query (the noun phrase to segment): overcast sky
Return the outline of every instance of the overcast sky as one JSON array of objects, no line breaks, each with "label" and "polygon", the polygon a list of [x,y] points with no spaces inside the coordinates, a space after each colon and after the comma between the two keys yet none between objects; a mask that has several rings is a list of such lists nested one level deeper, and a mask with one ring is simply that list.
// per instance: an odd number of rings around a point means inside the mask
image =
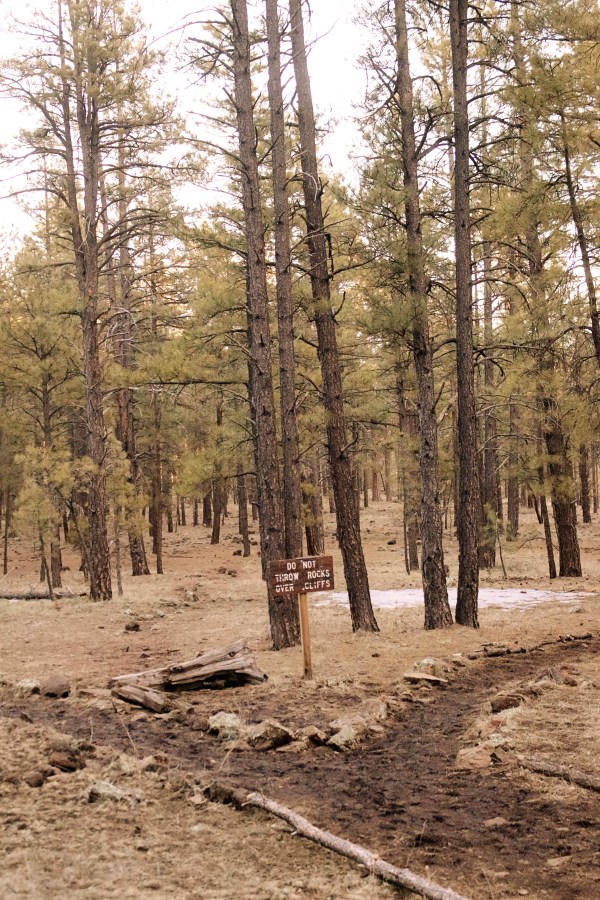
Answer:
[{"label": "overcast sky", "polygon": [[[324,139],[323,146],[326,161],[334,171],[348,174],[350,164],[349,160],[356,133],[352,123],[352,102],[361,99],[364,86],[364,79],[354,63],[361,50],[361,32],[351,22],[357,6],[357,0],[311,0],[312,16],[306,24],[308,40],[318,39],[312,48],[309,61],[315,108],[329,122],[334,122],[331,133]],[[213,4],[202,0],[139,0],[143,17],[154,35],[162,35],[182,25],[187,21],[200,21]],[[15,201],[0,198],[0,228],[20,234],[29,229],[31,220],[19,208]],[[8,143],[23,124],[17,106],[0,99],[1,122],[0,143]],[[29,18],[28,11],[45,3],[25,3],[14,0],[0,0],[0,11],[6,20],[12,13],[25,22]],[[4,30],[0,35],[0,53],[7,56],[14,52],[14,45],[10,36]],[[264,5],[262,0],[250,0],[250,10],[260,14]],[[179,101],[184,114],[189,109],[184,95]],[[4,197],[7,188],[3,172]]]}]

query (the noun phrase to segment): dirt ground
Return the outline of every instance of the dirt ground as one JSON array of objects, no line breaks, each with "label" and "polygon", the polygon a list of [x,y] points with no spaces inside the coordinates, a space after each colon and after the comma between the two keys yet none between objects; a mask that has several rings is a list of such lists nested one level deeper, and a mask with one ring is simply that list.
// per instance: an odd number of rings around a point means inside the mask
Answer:
[{"label": "dirt ground", "polygon": [[[92,605],[84,598],[13,603],[0,600],[0,898],[72,898],[381,898],[399,895],[362,868],[298,837],[285,824],[257,811],[237,810],[206,800],[197,782],[210,775],[247,790],[260,790],[337,834],[356,841],[388,860],[473,898],[592,898],[600,895],[600,799],[597,793],[531,772],[520,765],[521,755],[532,756],[597,774],[600,754],[600,617],[596,592],[600,571],[600,529],[597,523],[579,527],[585,577],[548,582],[541,529],[527,516],[518,542],[503,546],[507,580],[499,568],[482,575],[482,585],[587,591],[568,603],[549,602],[527,610],[483,609],[480,628],[424,632],[421,609],[377,610],[381,634],[352,634],[347,609],[310,603],[314,681],[303,682],[301,649],[272,652],[256,545],[249,560],[238,557],[233,516],[226,521],[223,544],[211,548],[206,528],[188,526],[167,537],[166,575],[124,579],[124,598]],[[106,686],[111,676],[174,662],[244,636],[269,680],[259,685],[184,694],[171,714],[157,715],[109,698]],[[235,749],[207,732],[207,718],[217,711],[235,712],[245,724],[272,717],[292,729],[328,723],[385,703],[387,712],[355,749],[342,754],[327,746],[289,752]],[[363,511],[362,522],[372,589],[418,587],[419,575],[404,572],[399,504],[380,502]],[[11,572],[0,584],[2,593],[35,587],[38,564],[30,544],[15,541],[11,551]],[[410,686],[402,675],[425,656],[446,661],[441,686]],[[23,679],[43,679],[53,674],[65,676],[72,687],[68,699],[52,699],[15,687]],[[468,659],[496,641],[509,649],[538,648],[532,652]],[[327,550],[335,556],[336,588],[343,588],[342,565],[332,536],[334,523],[327,514]],[[489,701],[501,692],[519,696],[518,705],[492,714]],[[456,578],[456,543],[449,533],[446,542],[451,584]],[[76,591],[82,586],[74,556],[64,580]],[[93,801],[96,783],[108,783],[122,793]],[[74,771],[60,771],[61,753],[75,760]],[[29,786],[36,773],[43,784]]]}]

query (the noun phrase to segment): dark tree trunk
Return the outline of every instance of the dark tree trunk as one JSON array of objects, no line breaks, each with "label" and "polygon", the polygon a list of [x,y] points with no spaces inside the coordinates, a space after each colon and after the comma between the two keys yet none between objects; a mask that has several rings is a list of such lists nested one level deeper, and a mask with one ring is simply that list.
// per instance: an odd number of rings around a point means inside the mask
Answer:
[{"label": "dark tree trunk", "polygon": [[207,492],[203,498],[203,516],[202,523],[204,527],[212,527],[212,504],[211,493]]},{"label": "dark tree trunk", "polygon": [[3,574],[8,575],[8,553],[9,539],[12,516],[12,498],[10,488],[7,488],[5,492],[5,514],[4,525],[3,548]]},{"label": "dark tree trunk", "polygon": [[391,480],[391,451],[389,447],[386,447],[384,451],[384,476],[385,482],[384,487],[385,497],[387,502],[391,502],[393,498]]},{"label": "dark tree trunk", "polygon": [[217,545],[220,541],[220,534],[222,515],[223,486],[221,476],[216,476],[213,481],[212,494],[213,517],[211,538],[210,545]]},{"label": "dark tree trunk", "polygon": [[457,529],[459,548],[459,563],[456,617],[457,623],[478,628],[478,597],[479,575],[478,542],[479,534],[479,493],[476,408],[474,388],[470,216],[469,179],[469,125],[467,95],[468,17],[468,0],[450,0],[450,35],[452,54],[455,169],[454,187],[455,205],[454,232],[456,263],[456,344],[458,407],[459,475],[459,503]]},{"label": "dark tree trunk", "polygon": [[592,492],[593,496],[593,511],[596,515],[598,511],[598,483],[597,460],[596,448],[594,443],[592,442],[591,457]]},{"label": "dark tree trunk", "polygon": [[250,557],[251,548],[249,533],[248,517],[247,496],[245,476],[242,471],[242,467],[238,463],[236,479],[237,485],[238,509],[238,520],[239,532],[242,537],[243,545],[243,557]]},{"label": "dark tree trunk", "polygon": [[278,321],[281,422],[283,457],[283,507],[284,513],[286,558],[296,558],[302,556],[302,497],[299,437],[296,410],[294,331],[290,237],[290,217],[287,190],[287,168],[284,107],[281,79],[280,43],[277,0],[265,0],[268,49],[268,91],[270,111],[274,225],[275,263]]},{"label": "dark tree trunk", "polygon": [[[112,594],[106,508],[106,431],[104,419],[101,367],[98,336],[99,329],[98,286],[99,270],[98,221],[100,142],[100,128],[97,97],[86,94],[85,84],[94,82],[99,74],[99,57],[92,53],[81,58],[81,46],[86,45],[91,36],[81,34],[83,24],[69,4],[72,31],[75,38],[72,43],[80,76],[70,82],[64,74],[62,84],[63,135],[66,166],[66,191],[78,289],[81,308],[83,382],[85,390],[85,413],[87,440],[87,453],[94,467],[89,476],[86,509],[88,528],[86,556],[89,568],[90,600],[111,600]],[[75,97],[77,137],[81,145],[82,183],[83,208],[81,209],[70,106],[73,93]],[[59,46],[63,71],[67,72],[66,47],[62,32],[62,20],[59,14]],[[89,69],[85,78],[80,74],[87,65]]]},{"label": "dark tree trunk", "polygon": [[585,444],[581,444],[579,452],[579,465],[580,493],[583,522],[587,524],[591,523],[590,495],[589,452],[589,447]]},{"label": "dark tree trunk", "polygon": [[[264,239],[264,225],[262,213],[250,66],[250,48],[246,0],[231,0],[232,20],[234,89],[239,147],[240,174],[247,254],[247,298],[249,353],[249,385],[255,442],[256,473],[260,516],[261,557],[264,577],[269,561],[285,558],[285,533],[277,448],[275,405],[274,401]],[[271,632],[274,648],[279,649],[297,644],[300,638],[299,611],[293,595],[274,595],[268,590],[268,597]]]},{"label": "dark tree trunk", "polygon": [[519,530],[519,483],[517,474],[519,457],[518,411],[517,404],[509,402],[509,443],[507,489],[507,525],[506,538],[508,542],[516,540]]},{"label": "dark tree trunk", "polygon": [[[152,476],[151,474],[152,494],[151,502],[153,537],[153,551],[156,557],[156,570],[159,575],[163,575],[163,487],[162,482],[163,478],[161,442],[161,410],[159,398],[157,392],[153,392],[151,403],[153,418]],[[171,503],[169,498],[168,512],[171,513]],[[171,519],[171,531],[172,529],[172,517]]]},{"label": "dark tree trunk", "polygon": [[358,505],[352,481],[339,354],[337,344],[336,323],[331,303],[328,264],[328,249],[321,202],[322,189],[317,162],[315,122],[307,63],[301,0],[289,0],[292,52],[297,94],[298,122],[301,151],[301,159],[313,303],[312,312],[316,324],[323,389],[323,399],[326,410],[328,451],[335,498],[338,539],[342,555],[353,629],[379,631],[372,607],[367,572],[361,540]]},{"label": "dark tree trunk", "polygon": [[417,428],[416,416],[408,409],[405,393],[405,376],[407,363],[399,359],[396,366],[396,389],[398,405],[398,418],[401,443],[398,447],[398,478],[403,504],[403,532],[406,573],[419,569],[418,546],[418,531],[416,487],[418,483],[418,468],[415,464],[415,443]]},{"label": "dark tree trunk", "polygon": [[545,397],[543,403],[546,416],[545,429],[545,439],[548,456],[548,468],[552,481],[552,504],[559,549],[559,576],[564,577],[581,577],[582,573],[578,538],[577,534],[576,505],[571,465],[568,459],[566,440],[558,415],[557,405],[552,399]]},{"label": "dark tree trunk", "polygon": [[366,466],[362,466],[360,470],[360,479],[362,483],[363,505],[365,509],[369,507],[369,495],[368,491],[369,479],[368,470]]},{"label": "dark tree trunk", "polygon": [[582,211],[577,200],[577,189],[573,178],[567,128],[564,115],[561,111],[560,117],[562,129],[563,149],[565,168],[565,175],[570,204],[570,209],[577,236],[583,267],[590,310],[591,331],[597,367],[600,367],[600,321],[595,284]]},{"label": "dark tree trunk", "polygon": [[550,579],[555,579],[557,576],[552,539],[551,527],[548,512],[545,485],[544,468],[541,464],[538,468],[538,481],[540,490],[539,499],[541,524],[543,524],[545,541]]},{"label": "dark tree trunk", "polygon": [[186,514],[185,497],[178,497],[179,502],[180,516],[179,521],[182,526],[187,526],[186,518]]},{"label": "dark tree trunk", "polygon": [[194,496],[193,503],[193,526],[196,527],[199,525],[199,503],[198,499]]},{"label": "dark tree trunk", "polygon": [[[483,417],[484,433],[482,496],[483,510],[483,531],[480,550],[480,562],[483,567],[488,568],[494,567],[496,562],[496,546],[498,495],[498,464],[497,425],[493,410],[494,365],[491,356],[491,349],[486,349],[484,363],[485,408]],[[491,245],[485,240],[482,245],[484,288],[484,341],[486,348],[490,348],[493,341],[493,317],[491,271]]]},{"label": "dark tree trunk", "polygon": [[379,485],[379,480],[380,474],[373,468],[371,477],[372,487],[371,491],[372,493],[372,502],[379,502],[380,498]]},{"label": "dark tree trunk", "polygon": [[305,529],[308,555],[322,555],[324,551],[324,536],[322,502],[322,496],[319,483],[318,459],[314,450],[310,456],[310,468],[306,475],[306,479],[303,483],[305,511]]}]

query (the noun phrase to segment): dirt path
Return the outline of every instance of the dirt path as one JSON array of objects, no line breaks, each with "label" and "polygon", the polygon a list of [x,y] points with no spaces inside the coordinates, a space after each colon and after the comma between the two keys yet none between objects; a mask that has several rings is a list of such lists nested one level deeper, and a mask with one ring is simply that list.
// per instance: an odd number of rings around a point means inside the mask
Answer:
[{"label": "dirt path", "polygon": [[[385,733],[351,753],[341,755],[323,747],[306,753],[228,752],[202,730],[203,716],[197,709],[182,723],[131,714],[116,716],[98,711],[79,716],[76,706],[53,703],[36,696],[18,703],[6,696],[0,704],[0,715],[27,715],[37,724],[49,724],[82,738],[130,752],[133,746],[140,755],[160,749],[184,769],[211,771],[236,786],[262,791],[308,816],[316,824],[361,843],[397,865],[407,866],[475,898],[534,897],[573,900],[600,896],[600,797],[580,789],[573,803],[561,796],[550,800],[536,778],[518,769],[510,752],[493,767],[482,771],[458,771],[453,765],[463,737],[487,700],[507,683],[536,677],[552,666],[587,660],[600,650],[600,640],[552,645],[543,651],[477,661],[460,672],[458,679],[441,692],[421,694],[430,702],[406,705],[401,718],[389,724]],[[286,722],[286,708],[271,705],[268,713]],[[508,823],[492,829],[483,822],[501,816]],[[212,701],[228,705],[225,693]],[[570,857],[563,867],[558,857]]]}]

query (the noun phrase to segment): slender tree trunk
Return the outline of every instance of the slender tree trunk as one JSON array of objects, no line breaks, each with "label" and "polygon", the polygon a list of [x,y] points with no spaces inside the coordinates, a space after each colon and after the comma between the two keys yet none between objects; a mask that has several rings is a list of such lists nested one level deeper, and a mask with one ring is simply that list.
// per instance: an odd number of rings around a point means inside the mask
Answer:
[{"label": "slender tree trunk", "polygon": [[[490,349],[486,350],[484,364],[485,408],[483,418],[484,435],[482,500],[483,504],[483,532],[480,550],[480,562],[483,567],[490,568],[496,565],[496,543],[498,496],[498,462],[497,425],[493,410],[494,367]],[[489,348],[493,340],[493,316],[491,270],[491,245],[485,240],[482,245],[483,259],[484,295],[484,344]]]},{"label": "slender tree trunk", "polygon": [[12,497],[10,488],[8,486],[5,491],[5,514],[4,525],[3,548],[3,574],[8,575],[8,555],[9,539],[12,516]]},{"label": "slender tree trunk", "polygon": [[[106,508],[106,431],[104,419],[101,367],[98,336],[99,326],[98,291],[99,253],[97,236],[100,150],[100,128],[98,112],[98,97],[85,95],[85,80],[93,82],[98,75],[99,58],[95,52],[86,53],[85,61],[81,55],[81,45],[88,42],[81,33],[81,24],[72,4],[71,0],[67,4],[71,20],[75,65],[73,81],[62,76],[62,100],[66,173],[66,188],[79,298],[81,303],[82,355],[87,441],[87,453],[94,467],[89,476],[86,509],[89,533],[86,539],[90,582],[90,600],[110,600],[112,594]],[[70,96],[75,96],[77,133],[81,148],[83,210],[79,206],[78,185],[71,117]],[[65,73],[65,43],[62,32],[62,6],[59,10],[59,47]],[[85,65],[89,68],[85,76],[83,72]]]},{"label": "slender tree trunk", "polygon": [[309,458],[309,471],[306,473],[307,477],[304,483],[305,489],[304,501],[305,505],[305,529],[308,555],[322,555],[324,551],[324,535],[322,501],[322,496],[319,483],[318,462],[316,451],[312,451]]},{"label": "slender tree trunk", "polygon": [[550,521],[548,513],[547,502],[545,490],[545,476],[543,464],[538,467],[538,476],[539,492],[540,518],[544,528],[544,533],[550,579],[555,579],[557,575],[554,554]]},{"label": "slender tree trunk", "polygon": [[212,507],[211,492],[207,492],[203,498],[203,516],[202,523],[204,527],[212,527]]},{"label": "slender tree trunk", "polygon": [[391,480],[391,456],[392,450],[387,446],[384,451],[384,476],[385,482],[384,489],[386,501],[391,502],[393,498]]},{"label": "slender tree trunk", "polygon": [[193,502],[193,526],[196,527],[199,525],[199,503],[198,498],[194,497]]},{"label": "slender tree trunk", "polygon": [[[163,473],[161,443],[161,419],[162,421],[160,402],[157,392],[153,392],[152,396],[153,430],[152,473],[152,513],[153,535],[153,548],[156,558],[156,566],[157,574],[163,575],[163,491],[162,487]],[[169,512],[172,507],[169,503]]]},{"label": "slender tree trunk", "polygon": [[275,254],[275,267],[278,317],[281,425],[283,457],[283,505],[285,529],[286,558],[296,558],[302,556],[302,497],[299,437],[296,410],[294,333],[290,236],[290,216],[287,189],[287,156],[286,151],[284,105],[281,80],[280,39],[277,0],[265,0],[268,52],[268,92],[270,112]]},{"label": "slender tree trunk", "polygon": [[[260,511],[261,555],[264,577],[269,561],[285,557],[285,531],[277,448],[275,405],[274,401],[264,239],[264,225],[262,213],[250,67],[250,48],[246,0],[231,0],[232,20],[234,89],[239,145],[240,172],[247,253],[247,297],[251,412],[254,425],[257,486]],[[275,595],[268,589],[269,615],[274,649],[297,645],[300,635],[298,607],[292,594]]]},{"label": "slender tree trunk", "polygon": [[457,529],[459,546],[459,565],[456,616],[457,623],[478,628],[479,545],[479,492],[476,409],[474,385],[473,344],[469,178],[469,127],[467,89],[468,32],[467,26],[468,0],[450,0],[450,35],[452,54],[454,117],[455,176],[454,181],[455,206],[454,235],[456,263],[456,346],[458,401],[459,482],[459,503]]},{"label": "slender tree trunk", "polygon": [[301,158],[313,305],[312,309],[317,331],[319,360],[321,368],[324,404],[326,409],[328,451],[335,498],[338,539],[342,555],[353,629],[379,631],[372,607],[367,572],[361,540],[358,507],[352,481],[339,354],[337,345],[336,324],[331,303],[328,263],[328,250],[321,202],[322,186],[319,175],[316,151],[316,134],[311,89],[308,71],[301,0],[289,0],[292,52],[297,94],[298,122],[301,151]]},{"label": "slender tree trunk", "polygon": [[600,319],[595,284],[589,252],[587,237],[585,233],[583,215],[577,199],[577,189],[573,177],[567,128],[564,113],[560,113],[562,133],[566,183],[569,197],[571,215],[575,228],[582,261],[590,311],[591,331],[597,367],[600,367]]},{"label": "slender tree trunk", "polygon": [[597,460],[596,446],[592,442],[591,453],[591,466],[592,484],[593,506],[594,515],[598,513],[598,483]]},{"label": "slender tree trunk", "polygon": [[237,482],[238,508],[238,516],[239,532],[242,537],[243,545],[243,557],[249,557],[251,552],[251,547],[249,534],[247,496],[245,476],[243,475],[241,464],[238,463],[236,480]]},{"label": "slender tree trunk", "polygon": [[581,444],[579,451],[579,466],[580,492],[583,522],[587,524],[591,523],[590,494],[589,449],[586,444]]}]

